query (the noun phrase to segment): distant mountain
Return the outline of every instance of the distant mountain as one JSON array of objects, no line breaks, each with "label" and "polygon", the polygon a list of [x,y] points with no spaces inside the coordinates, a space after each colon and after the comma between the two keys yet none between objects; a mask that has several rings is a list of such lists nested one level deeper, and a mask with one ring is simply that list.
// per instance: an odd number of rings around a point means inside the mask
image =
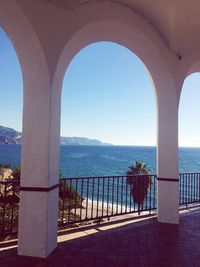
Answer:
[{"label": "distant mountain", "polygon": [[0,144],[20,144],[21,142],[21,133],[11,128],[0,126]]},{"label": "distant mountain", "polygon": [[[0,144],[20,144],[21,142],[21,133],[11,128],[0,126]],[[107,144],[95,139],[91,139],[83,137],[61,137],[60,140],[61,145],[90,145],[92,146],[111,145],[113,144]]]},{"label": "distant mountain", "polygon": [[110,144],[101,142],[101,141],[95,139],[91,139],[83,137],[61,137],[61,141],[60,139],[61,145],[92,145],[96,146],[101,145],[112,145]]}]

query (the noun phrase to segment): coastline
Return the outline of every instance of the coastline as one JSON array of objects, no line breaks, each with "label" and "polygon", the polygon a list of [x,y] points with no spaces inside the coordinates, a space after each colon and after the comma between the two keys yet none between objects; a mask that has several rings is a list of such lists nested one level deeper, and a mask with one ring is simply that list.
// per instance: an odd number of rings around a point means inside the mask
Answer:
[{"label": "coastline", "polygon": [[90,219],[98,219],[98,217],[110,217],[110,216],[124,213],[134,211],[134,210],[133,206],[130,210],[130,206],[127,206],[127,210],[125,206],[117,204],[104,202],[97,202],[97,200],[93,200],[89,199],[88,200],[84,199],[82,205],[83,203],[83,207],[81,208],[77,208],[76,211],[73,208],[72,211],[73,213],[79,216],[83,219],[85,218]]}]

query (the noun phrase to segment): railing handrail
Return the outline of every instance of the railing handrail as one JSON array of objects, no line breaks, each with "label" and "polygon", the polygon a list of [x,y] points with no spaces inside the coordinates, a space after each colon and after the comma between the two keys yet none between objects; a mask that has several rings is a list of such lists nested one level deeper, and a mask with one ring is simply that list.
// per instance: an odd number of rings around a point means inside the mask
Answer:
[{"label": "railing handrail", "polygon": [[[100,178],[102,179],[107,178],[111,178],[130,177],[147,176],[152,176],[157,178],[157,174],[153,173],[148,173],[150,174],[142,174],[128,175],[124,174],[120,175],[106,175],[100,176],[102,175],[96,176],[90,176],[72,177],[65,177],[59,178],[60,181],[68,179],[68,180],[81,179],[96,179]],[[16,184],[20,183],[20,180],[10,179],[6,179],[4,180],[0,180],[0,184],[7,184],[11,183]],[[192,175],[197,174],[195,175],[200,175],[200,172],[181,172],[180,171],[179,176],[184,175]]]},{"label": "railing handrail", "polygon": [[4,185],[8,184],[12,184],[10,183],[15,184],[20,184],[20,180],[10,179],[4,179],[6,180],[2,180],[1,179],[0,184],[4,184]]},{"label": "railing handrail", "polygon": [[100,176],[91,176],[75,177],[63,177],[58,180],[64,180],[69,179],[67,180],[73,179],[71,180],[76,179],[96,179],[100,178],[98,179],[111,178],[115,178],[130,177],[146,176],[150,176],[157,177],[157,175],[155,174],[150,173],[148,174],[143,174],[127,175],[116,175]]},{"label": "railing handrail", "polygon": [[[65,177],[59,178],[59,181],[71,180],[80,179],[80,180],[83,179],[98,179],[115,178],[130,177],[147,176],[156,177],[157,179],[157,175],[152,173],[148,173],[150,174],[143,174],[127,175],[114,175],[110,176],[112,175],[104,176],[91,176],[75,177]],[[9,184],[11,183],[16,185],[19,184],[20,184],[20,180],[10,179],[3,179],[5,180],[0,180],[0,184],[5,184],[3,185]]]}]

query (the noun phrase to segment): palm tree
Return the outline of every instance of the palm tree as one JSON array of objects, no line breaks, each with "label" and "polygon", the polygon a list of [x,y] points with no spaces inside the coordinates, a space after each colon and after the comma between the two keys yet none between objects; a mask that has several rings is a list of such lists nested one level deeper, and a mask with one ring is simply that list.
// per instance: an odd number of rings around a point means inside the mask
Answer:
[{"label": "palm tree", "polygon": [[152,183],[151,176],[148,174],[150,174],[150,170],[148,169],[146,164],[144,162],[136,161],[135,164],[128,167],[127,175],[127,184],[131,186],[131,193],[135,204],[136,203],[138,206],[138,210],[140,215],[141,206],[143,203],[147,195]]}]

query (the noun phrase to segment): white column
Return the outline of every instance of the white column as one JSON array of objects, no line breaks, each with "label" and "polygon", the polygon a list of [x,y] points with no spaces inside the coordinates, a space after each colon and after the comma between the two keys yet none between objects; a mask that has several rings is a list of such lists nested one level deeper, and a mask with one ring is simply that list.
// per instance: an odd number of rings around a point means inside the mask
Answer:
[{"label": "white column", "polygon": [[158,186],[158,222],[177,224],[179,223],[179,199],[178,166],[178,106],[176,96],[166,90],[162,95],[161,93],[158,99],[158,135],[157,158],[157,164]]},{"label": "white column", "polygon": [[60,126],[60,94],[58,89],[57,94],[53,95],[49,80],[43,77],[48,77],[38,71],[38,77],[30,83],[25,86],[24,102],[23,123],[23,134],[22,157],[22,165],[21,185],[22,189],[20,199],[19,229],[18,242],[18,254],[20,255],[45,258],[57,247],[57,225],[58,195],[59,169]]}]

